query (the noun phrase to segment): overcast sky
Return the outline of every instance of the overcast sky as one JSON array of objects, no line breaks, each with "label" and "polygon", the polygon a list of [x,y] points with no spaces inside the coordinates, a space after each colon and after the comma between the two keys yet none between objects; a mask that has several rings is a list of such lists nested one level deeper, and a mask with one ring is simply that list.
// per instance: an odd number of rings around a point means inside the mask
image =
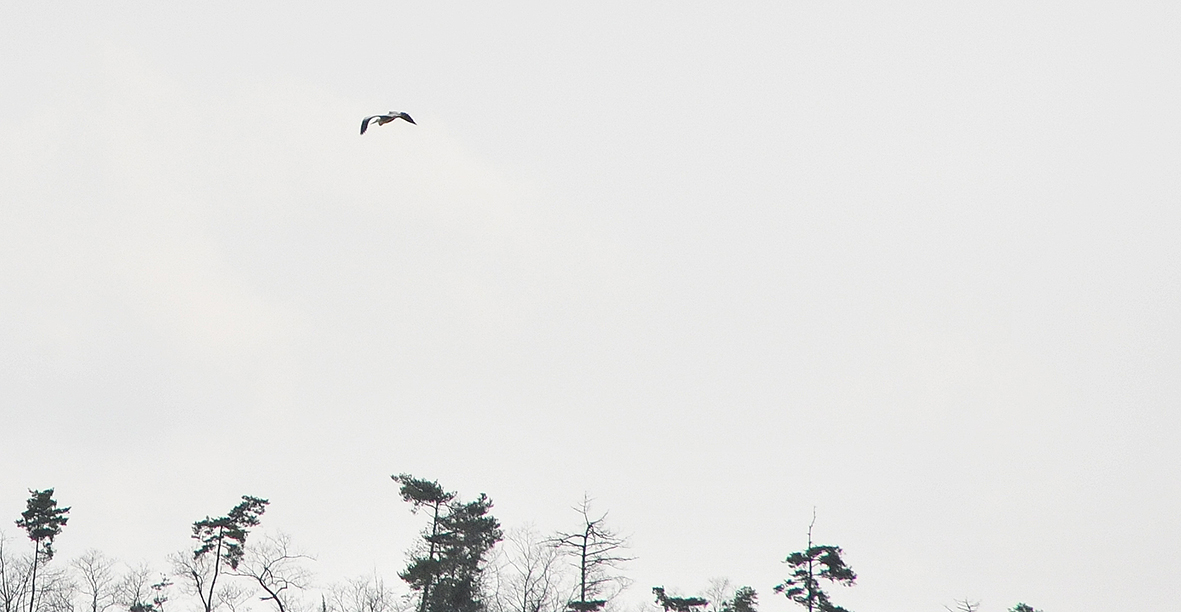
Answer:
[{"label": "overcast sky", "polygon": [[[67,558],[93,547],[127,560],[156,563],[186,546],[192,521],[226,513],[243,493],[271,499],[264,522],[316,553],[323,581],[374,571],[393,580],[421,523],[398,498],[393,472],[434,479],[469,499],[486,491],[505,527],[534,523],[542,532],[577,525],[572,506],[587,492],[633,542],[629,601],[648,601],[654,584],[694,594],[716,575],[756,587],[766,612],[791,608],[771,587],[785,577],[784,556],[802,548],[814,506],[818,542],[841,545],[861,580],[832,597],[855,612],[933,612],[965,596],[999,612],[1022,600],[1051,612],[1172,609],[1181,595],[1181,307],[1181,40],[1176,2],[858,2],[332,3],[294,2],[8,2],[0,11],[0,518],[9,536],[30,489],[56,487],[58,502],[74,507],[57,547]],[[394,109],[415,117],[357,135],[361,117]]]}]

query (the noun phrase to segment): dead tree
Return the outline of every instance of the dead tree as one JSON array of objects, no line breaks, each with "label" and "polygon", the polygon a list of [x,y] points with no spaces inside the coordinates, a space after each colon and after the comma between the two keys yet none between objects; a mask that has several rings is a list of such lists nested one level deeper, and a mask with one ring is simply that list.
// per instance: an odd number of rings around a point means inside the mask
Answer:
[{"label": "dead tree", "polygon": [[303,564],[313,558],[294,549],[288,535],[281,533],[273,536],[266,536],[246,549],[244,557],[236,569],[229,572],[230,575],[248,578],[267,594],[261,600],[273,602],[279,612],[289,612],[289,605],[292,590],[305,590],[311,582],[311,573]]},{"label": "dead tree", "polygon": [[[635,559],[624,554],[628,546],[627,540],[606,526],[607,513],[597,516],[591,511],[591,499],[585,496],[580,505],[574,508],[581,516],[582,524],[577,531],[556,534],[552,539],[554,545],[568,553],[578,571],[578,584],[577,599],[568,603],[566,607],[572,612],[594,612],[602,607],[623,588],[630,584],[626,578],[616,573],[622,564]],[[613,584],[616,588],[608,591]]]}]

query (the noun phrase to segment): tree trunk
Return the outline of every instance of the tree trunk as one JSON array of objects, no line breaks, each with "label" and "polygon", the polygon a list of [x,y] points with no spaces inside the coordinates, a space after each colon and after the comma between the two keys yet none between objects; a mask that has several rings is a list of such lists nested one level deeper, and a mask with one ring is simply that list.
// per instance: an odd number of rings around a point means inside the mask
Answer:
[{"label": "tree trunk", "polygon": [[205,612],[212,612],[214,591],[216,580],[218,576],[221,560],[221,553],[224,528],[219,527],[218,536],[218,544],[213,561],[214,565],[213,575],[210,581],[208,599],[204,602],[205,608]]},{"label": "tree trunk", "polygon": [[35,612],[36,584],[35,582],[38,564],[39,552],[39,540],[34,540],[35,546],[33,564],[30,585],[30,599],[29,612]]},{"label": "tree trunk", "polygon": [[[439,518],[439,514],[441,502],[435,502],[432,523],[431,537],[429,542],[428,559],[434,561],[436,552],[436,541],[438,529]],[[431,583],[435,580],[433,575],[424,585],[422,599],[420,603],[419,612],[426,612]]]}]

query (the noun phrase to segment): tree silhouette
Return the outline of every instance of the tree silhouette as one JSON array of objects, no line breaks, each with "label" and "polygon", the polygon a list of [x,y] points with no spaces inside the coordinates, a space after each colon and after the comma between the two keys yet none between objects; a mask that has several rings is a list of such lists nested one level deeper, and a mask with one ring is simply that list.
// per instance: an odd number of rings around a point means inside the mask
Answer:
[{"label": "tree silhouette", "polygon": [[237,569],[245,553],[244,547],[249,527],[257,526],[269,500],[244,495],[241,502],[231,510],[228,515],[216,518],[207,517],[194,523],[192,527],[192,536],[200,545],[193,551],[193,561],[199,560],[212,552],[212,575],[208,582],[208,593],[201,588],[200,579],[194,572],[194,582],[205,612],[211,612],[214,605],[214,590],[221,566],[226,565],[232,570]]},{"label": "tree silhouette", "polygon": [[290,600],[293,591],[306,589],[311,582],[311,573],[303,564],[313,558],[299,551],[292,545],[290,536],[280,533],[273,536],[264,535],[262,540],[251,545],[233,575],[247,578],[258,585],[266,594],[261,600],[273,602],[279,612],[289,612]]},{"label": "tree silhouette", "polygon": [[390,476],[401,485],[400,492],[404,500],[412,504],[414,513],[425,507],[431,514],[431,524],[422,534],[425,546],[421,554],[412,556],[406,568],[399,575],[412,589],[421,593],[418,612],[482,612],[485,608],[481,591],[481,578],[485,557],[503,536],[499,523],[490,513],[492,502],[482,493],[476,501],[465,503],[457,501],[455,492],[445,492],[437,482],[418,479],[408,474]]},{"label": "tree silhouette", "polygon": [[50,561],[54,554],[52,546],[54,540],[68,521],[66,515],[71,508],[58,508],[56,500],[52,499],[55,490],[51,488],[43,491],[30,490],[31,497],[27,501],[27,508],[16,522],[17,526],[25,530],[30,540],[34,541],[34,551],[30,584],[29,612],[34,612],[36,593],[36,580],[39,558],[43,556],[46,562]]},{"label": "tree silhouette", "polygon": [[604,587],[611,582],[626,584],[626,580],[620,576],[610,574],[607,570],[616,569],[622,564],[633,559],[624,555],[623,550],[627,548],[627,540],[606,526],[605,521],[607,513],[593,519],[590,508],[591,498],[584,496],[582,503],[574,508],[582,517],[582,526],[578,531],[556,534],[553,540],[554,544],[575,557],[575,564],[579,571],[578,600],[567,604],[567,608],[573,612],[593,612],[605,606],[607,599],[587,599],[601,595]]},{"label": "tree silhouette", "polygon": [[498,546],[491,583],[494,607],[494,612],[562,612],[571,598],[574,586],[562,551],[554,545],[553,541],[537,532],[531,525],[509,530],[502,544]]},{"label": "tree silhouette", "polygon": [[173,585],[166,574],[161,574],[159,582],[149,584],[152,571],[144,564],[130,569],[119,585],[118,603],[129,612],[164,612],[164,603],[168,601],[167,589]]},{"label": "tree silhouette", "polygon": [[86,601],[86,607],[89,612],[103,612],[116,604],[119,596],[119,584],[115,569],[116,561],[106,556],[97,550],[91,549],[70,563],[80,581],[80,586]]},{"label": "tree silhouette", "polygon": [[790,600],[807,608],[808,612],[849,612],[844,608],[832,604],[828,596],[821,587],[819,578],[847,586],[855,584],[856,574],[841,558],[842,551],[838,546],[824,545],[812,545],[812,529],[815,523],[815,512],[808,530],[808,546],[804,551],[791,553],[785,561],[792,569],[791,575],[782,583],[774,587],[775,592],[784,594]]},{"label": "tree silhouette", "polygon": [[455,492],[445,492],[437,481],[428,481],[415,478],[409,474],[391,475],[393,480],[401,485],[400,492],[403,500],[412,504],[412,512],[416,513],[425,508],[431,515],[430,527],[422,535],[427,544],[425,555],[413,559],[401,576],[413,589],[422,591],[418,612],[425,612],[430,598],[430,591],[439,574],[440,566],[441,521],[444,515],[443,510],[456,496]]},{"label": "tree silhouette", "polygon": [[[956,610],[952,610],[946,606],[943,607],[951,612],[978,612],[980,606],[980,602],[976,601],[975,602],[967,599],[955,600]],[[1025,611],[1017,611],[1021,612]]]}]

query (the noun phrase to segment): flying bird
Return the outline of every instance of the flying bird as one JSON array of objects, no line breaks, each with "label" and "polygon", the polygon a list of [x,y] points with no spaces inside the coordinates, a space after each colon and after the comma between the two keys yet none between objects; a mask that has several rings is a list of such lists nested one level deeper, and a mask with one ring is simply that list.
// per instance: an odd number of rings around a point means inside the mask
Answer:
[{"label": "flying bird", "polygon": [[384,125],[400,118],[412,124],[416,124],[409,114],[402,112],[390,111],[386,114],[370,116],[363,119],[359,133],[363,135],[366,131],[371,121],[376,120],[377,125]]}]

